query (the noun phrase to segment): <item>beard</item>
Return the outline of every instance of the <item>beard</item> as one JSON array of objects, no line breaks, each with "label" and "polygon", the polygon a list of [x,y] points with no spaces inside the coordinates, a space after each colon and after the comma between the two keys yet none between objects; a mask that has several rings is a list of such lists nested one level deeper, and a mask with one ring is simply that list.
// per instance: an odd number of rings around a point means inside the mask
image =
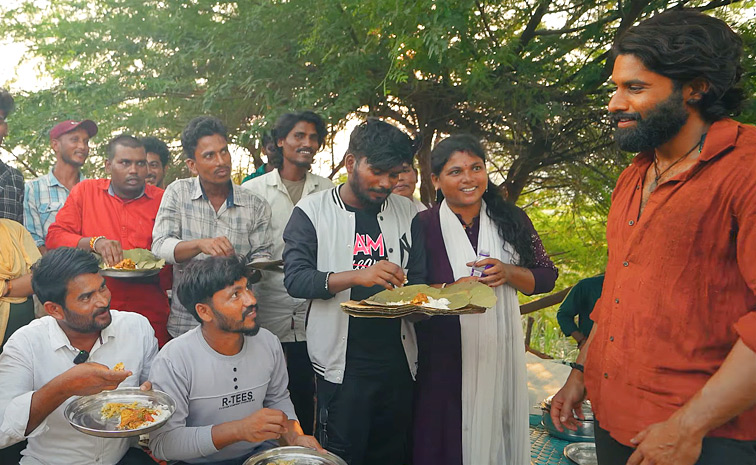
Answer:
[{"label": "beard", "polygon": [[248,314],[256,310],[256,306],[249,307],[242,312],[241,320],[233,320],[218,312],[211,306],[211,309],[217,322],[218,329],[225,332],[240,334],[247,336],[254,336],[259,333],[260,327],[256,324],[251,328],[244,328],[244,321]]},{"label": "beard", "polygon": [[684,106],[682,92],[676,89],[666,100],[659,103],[643,117],[638,113],[613,113],[610,118],[615,126],[620,119],[631,119],[637,122],[634,127],[626,128],[615,128],[614,139],[622,151],[641,152],[652,150],[660,146],[674,138],[686,123],[689,115]]},{"label": "beard", "polygon": [[[67,153],[63,151],[60,152],[61,159],[63,162],[69,165],[73,166],[77,168],[81,168],[84,164],[73,158],[73,153]],[[86,156],[85,159],[87,158]]]},{"label": "beard", "polygon": [[[349,177],[348,181],[353,192],[360,202],[363,205],[369,208],[376,208],[380,207],[391,192],[391,190],[381,189],[371,189],[369,188],[363,189],[361,185],[361,178],[356,168]],[[371,198],[369,192],[384,194],[384,196],[378,200]]]},{"label": "beard", "polygon": [[107,307],[99,308],[93,312],[90,317],[83,316],[72,312],[64,306],[62,307],[65,317],[65,322],[68,327],[80,333],[87,334],[96,333],[106,328],[112,321],[112,315],[106,323],[100,323],[95,320],[95,318],[104,313],[110,313],[109,304]]}]

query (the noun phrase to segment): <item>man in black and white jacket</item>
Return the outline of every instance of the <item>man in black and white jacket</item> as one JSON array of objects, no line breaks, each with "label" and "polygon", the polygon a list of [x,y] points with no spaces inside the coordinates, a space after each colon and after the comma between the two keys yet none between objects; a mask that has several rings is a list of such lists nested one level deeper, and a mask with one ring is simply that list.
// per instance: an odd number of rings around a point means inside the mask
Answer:
[{"label": "man in black and white jacket", "polygon": [[411,420],[412,384],[417,362],[417,347],[412,323],[403,319],[353,318],[341,311],[340,304],[350,299],[363,300],[382,290],[402,286],[406,279],[411,284],[424,282],[426,265],[422,234],[414,220],[416,210],[412,202],[401,196],[391,194],[405,163],[412,163],[414,152],[412,140],[395,126],[370,118],[352,132],[345,160],[349,180],[340,186],[308,196],[297,204],[284,231],[285,286],[291,296],[311,299],[307,328],[308,351],[317,377],[317,399],[318,407],[316,436],[324,447],[342,457],[351,465],[375,464],[390,465],[406,463],[407,435]]}]

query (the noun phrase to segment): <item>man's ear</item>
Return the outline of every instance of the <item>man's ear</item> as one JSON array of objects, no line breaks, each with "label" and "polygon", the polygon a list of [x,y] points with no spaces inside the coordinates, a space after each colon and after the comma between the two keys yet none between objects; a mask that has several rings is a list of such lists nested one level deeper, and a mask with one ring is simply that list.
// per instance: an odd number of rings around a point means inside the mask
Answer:
[{"label": "man's ear", "polygon": [[348,174],[351,174],[354,170],[356,166],[357,162],[355,155],[351,153],[347,153],[345,156],[344,160],[344,164]]},{"label": "man's ear", "polygon": [[203,322],[211,322],[214,316],[212,310],[208,304],[202,303],[196,303],[195,309],[198,315]]},{"label": "man's ear", "polygon": [[111,160],[107,159],[105,161],[105,168],[106,174],[111,175],[112,173],[112,164]]},{"label": "man's ear", "polygon": [[190,158],[185,158],[185,162],[192,174],[197,175],[198,175],[198,173],[196,167],[196,162],[195,160]]},{"label": "man's ear", "polygon": [[683,96],[686,103],[690,105],[696,105],[700,104],[703,98],[710,88],[710,82],[702,78],[697,78],[686,84],[683,91],[684,95]]},{"label": "man's ear", "polygon": [[56,303],[48,301],[43,304],[43,306],[47,314],[60,321],[64,320],[65,316],[62,306]]}]

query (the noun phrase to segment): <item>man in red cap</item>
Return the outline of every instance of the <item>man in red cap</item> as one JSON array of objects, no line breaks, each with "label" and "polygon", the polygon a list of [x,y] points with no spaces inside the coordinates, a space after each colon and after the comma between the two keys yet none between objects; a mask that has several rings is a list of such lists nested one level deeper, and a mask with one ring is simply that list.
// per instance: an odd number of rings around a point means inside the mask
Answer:
[{"label": "man in red cap", "polygon": [[41,252],[45,254],[45,239],[49,227],[55,220],[57,213],[64,204],[73,186],[83,179],[80,171],[89,154],[89,139],[95,136],[98,130],[96,124],[90,120],[76,121],[68,120],[55,125],[50,132],[51,146],[56,156],[56,163],[48,174],[26,183],[24,199],[24,224],[34,239]]}]

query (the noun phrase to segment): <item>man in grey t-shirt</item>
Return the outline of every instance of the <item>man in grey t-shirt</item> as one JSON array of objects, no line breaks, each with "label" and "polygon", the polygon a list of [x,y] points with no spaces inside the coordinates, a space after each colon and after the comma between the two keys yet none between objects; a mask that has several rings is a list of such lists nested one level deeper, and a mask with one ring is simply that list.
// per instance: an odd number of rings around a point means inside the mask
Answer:
[{"label": "man in grey t-shirt", "polygon": [[314,437],[304,435],[295,415],[287,388],[288,379],[284,357],[279,340],[270,332],[256,325],[256,299],[247,284],[245,262],[240,256],[214,257],[189,263],[177,287],[178,296],[200,325],[166,344],[153,362],[150,378],[155,388],[166,392],[177,402],[176,412],[163,427],[151,435],[150,446],[155,456],[163,460],[179,460],[189,463],[239,465],[251,455],[275,446],[274,439],[279,439],[286,444],[322,449]]}]

